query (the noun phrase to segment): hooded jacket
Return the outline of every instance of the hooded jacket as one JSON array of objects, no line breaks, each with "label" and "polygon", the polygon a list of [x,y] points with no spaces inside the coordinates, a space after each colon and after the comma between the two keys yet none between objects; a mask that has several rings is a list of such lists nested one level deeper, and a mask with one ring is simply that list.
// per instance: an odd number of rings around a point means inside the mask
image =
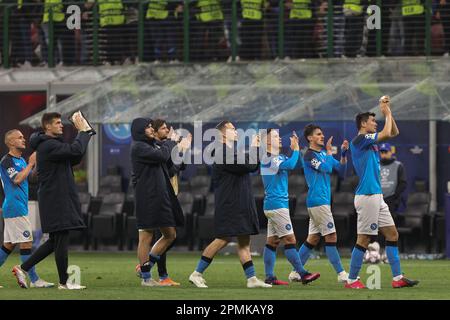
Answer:
[{"label": "hooded jacket", "polygon": [[62,137],[51,137],[42,132],[38,132],[33,134],[30,139],[31,148],[37,152],[38,195],[39,207],[42,231],[46,233],[85,228],[81,212],[81,207],[74,179],[72,166],[79,164],[87,149],[91,134],[84,132],[80,132],[71,144],[64,142]]},{"label": "hooded jacket", "polygon": [[154,229],[164,227],[169,227],[184,226],[184,220],[183,212],[170,182],[169,171],[167,165],[170,159],[172,149],[176,146],[176,142],[168,140],[157,144],[155,140],[151,140],[145,135],[145,131],[152,119],[138,118],[132,121],[131,130],[133,140],[131,148],[132,176],[132,182],[135,193],[135,210],[138,229]]}]

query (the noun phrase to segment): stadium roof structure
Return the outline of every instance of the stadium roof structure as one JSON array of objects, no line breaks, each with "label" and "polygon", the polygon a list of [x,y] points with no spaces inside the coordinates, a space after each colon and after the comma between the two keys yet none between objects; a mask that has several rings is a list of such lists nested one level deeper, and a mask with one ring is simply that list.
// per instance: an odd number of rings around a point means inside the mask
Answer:
[{"label": "stadium roof structure", "polygon": [[[191,64],[142,64],[125,67],[65,100],[46,109],[62,113],[64,117],[79,109],[84,112],[92,123],[129,123],[135,118],[140,116],[164,118],[171,122],[190,123],[195,121],[214,122],[225,118],[234,121],[266,121],[280,123],[295,121],[322,121],[353,120],[356,113],[369,110],[378,111],[378,99],[383,95],[390,95],[392,110],[398,120],[450,120],[450,60],[443,58],[430,59],[422,58],[377,58],[343,59],[271,62]],[[41,112],[21,122],[34,127],[39,127]]]}]

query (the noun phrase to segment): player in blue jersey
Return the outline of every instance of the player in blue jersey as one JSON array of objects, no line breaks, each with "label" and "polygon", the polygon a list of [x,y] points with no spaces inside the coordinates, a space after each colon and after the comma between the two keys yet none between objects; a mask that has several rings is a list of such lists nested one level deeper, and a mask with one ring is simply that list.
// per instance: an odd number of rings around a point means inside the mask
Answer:
[{"label": "player in blue jersey", "polygon": [[266,278],[265,282],[274,285],[285,285],[289,283],[278,280],[274,274],[274,267],[276,256],[276,249],[281,242],[284,246],[284,252],[287,258],[299,276],[300,280],[304,285],[321,277],[319,273],[311,273],[304,269],[302,262],[296,248],[296,241],[289,213],[288,176],[288,171],[296,169],[299,159],[299,140],[295,132],[290,139],[291,143],[292,154],[290,158],[280,153],[281,147],[281,140],[278,130],[272,129],[268,129],[261,140],[266,141],[268,158],[264,159],[261,164],[261,173],[263,182],[265,189],[264,208],[264,212],[268,220],[267,235],[267,242],[264,251],[264,259]]},{"label": "player in blue jersey", "polygon": [[385,124],[383,130],[377,134],[377,124],[375,120],[375,114],[368,112],[356,115],[356,123],[359,134],[351,141],[350,146],[354,168],[359,178],[359,183],[356,190],[354,202],[358,217],[357,222],[357,241],[351,256],[349,279],[345,286],[346,288],[361,289],[366,287],[358,278],[362,264],[364,254],[369,244],[371,236],[376,235],[381,232],[386,240],[386,252],[393,276],[392,286],[395,288],[410,287],[417,285],[418,281],[410,280],[403,276],[401,269],[398,248],[398,233],[393,219],[386,203],[384,202],[380,180],[380,162],[377,143],[381,141],[385,141],[398,135],[399,131],[390,108],[390,99],[387,95],[380,98],[380,108],[385,118]]},{"label": "player in blue jersey", "polygon": [[[321,127],[313,124],[309,124],[304,129],[304,137],[309,143],[309,147],[304,156],[304,168],[305,176],[308,186],[308,192],[306,204],[310,219],[308,237],[299,250],[299,254],[303,264],[306,264],[312,250],[319,242],[322,236],[325,240],[325,250],[328,258],[338,276],[338,282],[347,282],[348,276],[343,267],[336,245],[337,241],[337,236],[333,217],[331,209],[331,186],[330,177],[333,169],[341,172],[345,169],[347,162],[346,153],[349,147],[347,139],[344,141],[341,147],[341,157],[340,162],[335,159],[332,154],[332,142],[333,136],[329,138],[325,146],[325,137]],[[289,276],[290,281],[297,281],[299,277],[294,270]]]},{"label": "player in blue jersey", "polygon": [[[18,130],[10,130],[5,135],[5,143],[10,152],[0,160],[0,176],[4,191],[5,197],[2,208],[4,221],[4,243],[0,250],[0,267],[4,264],[10,254],[18,243],[20,247],[20,255],[22,262],[26,261],[31,254],[32,242],[33,238],[31,225],[28,216],[28,183],[27,179],[36,163],[36,154],[34,153],[30,156],[28,165],[22,156],[22,154],[25,149],[25,139],[22,133]],[[28,271],[31,282],[30,286],[40,288],[52,287],[55,285],[39,278],[34,268]]]}]

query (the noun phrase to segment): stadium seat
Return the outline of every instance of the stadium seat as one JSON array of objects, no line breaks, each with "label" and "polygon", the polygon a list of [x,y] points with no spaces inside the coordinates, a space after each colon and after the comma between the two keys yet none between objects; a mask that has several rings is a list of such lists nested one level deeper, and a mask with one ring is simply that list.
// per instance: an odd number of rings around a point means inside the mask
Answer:
[{"label": "stadium seat", "polygon": [[291,174],[289,177],[288,187],[289,191],[289,194],[298,196],[299,194],[307,192],[307,184],[304,175],[296,174]]},{"label": "stadium seat", "polygon": [[426,192],[415,192],[408,195],[407,207],[403,214],[402,224],[398,228],[401,251],[405,252],[406,242],[411,239],[410,235],[414,235],[414,238],[421,240],[430,241],[430,232],[431,218],[429,210],[430,208],[431,195]]},{"label": "stadium seat", "polygon": [[91,206],[91,201],[92,197],[90,193],[84,192],[85,193],[79,192],[78,194],[81,206],[81,211],[84,222],[86,224],[87,228],[83,230],[80,236],[81,236],[81,241],[82,239],[84,249],[87,250],[89,245],[89,240],[88,231],[90,226],[89,223],[90,223],[89,218]]},{"label": "stadium seat", "polygon": [[340,180],[339,188],[339,192],[355,192],[356,188],[358,184],[359,180],[358,176],[354,175],[353,175]]},{"label": "stadium seat", "polygon": [[204,212],[200,215],[201,214],[194,213],[194,233],[198,238],[198,246],[199,250],[203,250],[203,244],[205,240],[209,240],[214,238],[214,221],[215,199],[214,194],[209,194],[206,199],[206,203]]},{"label": "stadium seat", "polygon": [[190,179],[190,185],[191,191],[194,196],[197,195],[206,196],[208,193],[210,189],[211,185],[211,177],[209,176],[205,176],[201,175],[203,176],[196,176]]},{"label": "stadium seat", "polygon": [[123,218],[123,208],[125,200],[125,193],[110,193],[103,197],[102,203],[98,214],[92,216],[91,221],[91,234],[95,250],[98,246],[98,241],[106,239],[111,240],[118,240],[119,249],[122,249],[123,241],[122,232],[123,228],[122,224]]},{"label": "stadium seat", "polygon": [[263,183],[261,175],[257,174],[251,176],[252,189],[254,196],[260,197],[264,197],[265,192]]},{"label": "stadium seat", "polygon": [[194,221],[194,204],[195,200],[193,195],[190,193],[180,192],[177,196],[185,217],[185,226],[182,228],[177,228],[177,243],[187,243],[190,250],[193,250],[193,246],[194,238],[193,240],[194,233],[193,229]]},{"label": "stadium seat", "polygon": [[98,196],[102,197],[110,193],[119,193],[123,191],[122,188],[122,177],[119,175],[108,175],[103,177],[102,178],[101,176],[99,185]]},{"label": "stadium seat", "polygon": [[446,237],[446,220],[444,215],[440,213],[435,216],[435,217],[433,225],[434,227],[434,231],[433,233],[435,241],[436,248],[438,253],[441,253],[445,251]]},{"label": "stadium seat", "polygon": [[337,234],[337,239],[339,244],[347,244],[349,239],[350,231],[350,221],[351,217],[354,212],[354,194],[351,192],[337,192],[332,195],[332,211],[335,223],[335,226]]}]

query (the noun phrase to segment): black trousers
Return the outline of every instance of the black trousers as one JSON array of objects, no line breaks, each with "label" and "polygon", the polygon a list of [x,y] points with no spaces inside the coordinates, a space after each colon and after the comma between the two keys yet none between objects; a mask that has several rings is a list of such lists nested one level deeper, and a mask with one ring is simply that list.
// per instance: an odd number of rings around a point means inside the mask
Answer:
[{"label": "black trousers", "polygon": [[261,57],[263,39],[264,25],[263,20],[251,20],[243,19],[241,23],[241,47],[239,51],[239,55],[241,59],[249,60],[260,59]]},{"label": "black trousers", "polygon": [[177,48],[182,37],[180,21],[170,17],[164,20],[150,19],[145,20],[144,45],[144,61],[162,60],[163,59],[172,60],[178,57],[177,54]]},{"label": "black trousers", "polygon": [[[58,48],[58,40],[61,46],[62,56],[62,62],[66,65],[71,65],[75,64],[76,51],[75,48],[75,35],[74,30],[69,30],[66,25],[65,21],[61,22],[54,22],[54,52],[57,52]],[[55,54],[54,57],[58,57]]]},{"label": "black trousers", "polygon": [[448,0],[446,5],[442,6],[441,11],[441,20],[443,27],[444,31],[445,45],[445,50],[446,52],[450,52],[450,1],[449,3]]},{"label": "black trousers", "polygon": [[364,16],[363,15],[359,16],[349,16],[345,17],[345,31],[344,38],[345,36],[344,54],[349,57],[355,57],[359,53],[362,43],[363,38],[364,22]]},{"label": "black trousers", "polygon": [[[381,50],[381,54],[387,56],[389,47],[389,42],[391,23],[390,11],[385,9],[384,11],[382,8],[381,17],[381,36],[382,40],[381,45],[382,45]],[[368,56],[376,56],[376,38],[377,30],[368,30],[368,37],[367,50],[366,52]]]},{"label": "black trousers", "polygon": [[425,43],[425,15],[421,15],[405,16],[403,18],[404,27],[405,47],[404,53],[409,56],[414,55],[424,55],[425,53],[424,49]]},{"label": "black trousers", "polygon": [[104,61],[110,62],[112,64],[116,62],[122,63],[127,50],[128,43],[126,39],[126,28],[122,25],[115,25],[111,26],[106,26],[100,29],[101,37],[102,41],[100,41],[100,50],[105,58]]},{"label": "black trousers", "polygon": [[315,24],[313,19],[288,19],[286,27],[285,46],[286,50],[285,55],[286,55],[294,59],[303,58],[313,58],[315,55],[314,40],[313,42]]},{"label": "black trousers", "polygon": [[37,264],[44,259],[49,255],[54,252],[55,254],[55,259],[59,277],[60,284],[66,284],[68,277],[67,271],[68,265],[68,255],[69,237],[69,233],[68,229],[63,231],[60,231],[49,234],[49,239],[43,244],[31,255],[29,259],[22,264],[21,267],[24,271],[28,272],[33,266]]},{"label": "black trousers", "polygon": [[223,21],[202,22],[195,20],[191,21],[190,38],[190,60],[197,61],[220,60],[223,56],[220,46],[220,39],[224,36]]}]

